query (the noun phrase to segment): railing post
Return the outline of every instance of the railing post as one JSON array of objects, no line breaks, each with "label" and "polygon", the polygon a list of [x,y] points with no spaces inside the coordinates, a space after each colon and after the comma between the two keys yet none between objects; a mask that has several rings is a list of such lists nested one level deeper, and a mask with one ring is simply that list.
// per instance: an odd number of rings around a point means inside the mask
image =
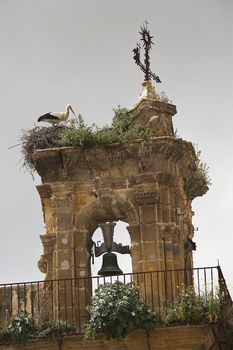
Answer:
[{"label": "railing post", "polygon": [[220,295],[221,309],[223,313],[231,307],[232,307],[232,300],[226,284],[225,278],[224,277],[220,266],[218,264],[217,268],[218,272],[218,276],[219,290]]}]

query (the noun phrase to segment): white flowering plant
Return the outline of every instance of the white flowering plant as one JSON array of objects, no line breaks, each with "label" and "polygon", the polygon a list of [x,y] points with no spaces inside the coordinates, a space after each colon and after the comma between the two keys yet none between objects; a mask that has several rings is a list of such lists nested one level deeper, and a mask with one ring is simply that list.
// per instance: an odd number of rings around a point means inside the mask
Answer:
[{"label": "white flowering plant", "polygon": [[124,284],[124,283],[117,281],[114,283],[108,283],[101,285],[96,289],[95,294],[92,298],[92,304],[88,308],[90,315],[90,319],[85,328],[84,335],[86,339],[93,338],[97,335],[103,334],[108,339],[112,338],[115,339],[120,340],[126,336],[135,329],[143,329],[148,331],[159,326],[160,322],[160,319],[158,314],[149,310],[149,309],[145,302],[139,298],[139,288],[133,283]]},{"label": "white flowering plant", "polygon": [[31,335],[35,333],[37,330],[37,328],[34,321],[31,317],[27,312],[21,312],[19,313],[13,317],[10,323],[6,328],[6,329],[2,334],[2,336],[3,340],[10,341],[10,340],[17,343],[25,343]]},{"label": "white flowering plant", "polygon": [[49,323],[46,323],[39,325],[33,319],[31,315],[26,312],[22,311],[17,314],[13,316],[10,321],[6,327],[0,331],[0,342],[2,341],[6,343],[21,343],[25,344],[30,338],[41,338],[52,336],[58,341],[63,342],[63,337],[68,334],[72,332],[73,334],[75,331],[75,327],[69,323],[65,321],[61,320],[54,321]]},{"label": "white flowering plant", "polygon": [[217,322],[221,320],[221,297],[217,289],[215,294],[213,292],[197,294],[193,287],[188,287],[190,288],[185,288],[179,291],[179,293],[175,301],[167,308],[163,310],[162,315],[162,322],[164,325],[181,324],[198,324],[212,322]]}]

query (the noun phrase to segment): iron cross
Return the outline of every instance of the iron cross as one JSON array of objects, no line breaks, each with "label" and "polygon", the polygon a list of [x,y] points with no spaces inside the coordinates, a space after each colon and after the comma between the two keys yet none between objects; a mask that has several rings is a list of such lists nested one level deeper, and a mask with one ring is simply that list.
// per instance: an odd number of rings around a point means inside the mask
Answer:
[{"label": "iron cross", "polygon": [[150,32],[147,27],[147,23],[146,21],[140,29],[139,34],[141,35],[141,39],[139,39],[143,42],[144,54],[144,65],[140,60],[140,53],[141,47],[139,43],[138,43],[136,48],[134,49],[133,50],[134,55],[133,57],[136,63],[144,73],[144,81],[149,81],[153,78],[157,83],[161,83],[161,81],[159,77],[151,71],[150,66],[150,58],[149,53],[151,49],[152,45],[154,45],[153,40],[152,42],[153,36],[150,35]]}]

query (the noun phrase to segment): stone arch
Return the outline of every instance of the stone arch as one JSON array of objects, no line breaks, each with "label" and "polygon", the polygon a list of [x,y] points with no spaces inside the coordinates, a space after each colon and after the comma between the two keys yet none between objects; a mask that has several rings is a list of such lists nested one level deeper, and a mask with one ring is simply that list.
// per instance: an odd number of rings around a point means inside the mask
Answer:
[{"label": "stone arch", "polygon": [[[88,203],[78,213],[75,219],[74,226],[74,238],[75,260],[74,264],[76,269],[75,276],[78,277],[85,277],[90,276],[90,252],[92,244],[92,236],[94,232],[98,227],[98,223],[109,221],[120,220],[127,222],[129,224],[128,228],[137,226],[139,223],[138,213],[132,202],[128,198],[115,194],[107,194]],[[131,231],[128,230],[132,241]]]},{"label": "stone arch", "polygon": [[137,225],[139,222],[138,213],[133,204],[127,198],[123,198],[118,195],[107,195],[90,202],[83,207],[75,219],[74,227],[75,231],[89,231],[89,237],[93,233],[97,226],[98,222],[110,220],[120,220],[125,221],[131,226]]}]

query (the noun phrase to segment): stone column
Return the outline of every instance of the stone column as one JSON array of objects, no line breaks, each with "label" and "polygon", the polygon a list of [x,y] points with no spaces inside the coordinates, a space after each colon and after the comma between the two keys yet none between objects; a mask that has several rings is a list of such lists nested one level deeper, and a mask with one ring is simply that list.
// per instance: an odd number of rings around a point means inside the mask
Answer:
[{"label": "stone column", "polygon": [[86,307],[90,305],[92,293],[92,283],[90,267],[90,254],[88,250],[88,231],[86,230],[74,229],[74,261],[75,283],[74,287],[75,307],[75,322],[79,330],[81,331],[86,321],[88,315]]},{"label": "stone column", "polygon": [[[167,306],[174,299],[177,294],[177,280],[180,278],[177,275],[177,271],[175,271],[175,265],[177,268],[181,268],[184,266],[178,266],[178,256],[176,255],[177,243],[175,248],[174,245],[174,241],[175,241],[174,237],[178,234],[177,227],[175,223],[169,223],[165,224],[162,224],[160,232],[162,244],[161,245],[163,252],[162,252],[164,260],[164,271],[163,275],[164,287],[164,302]],[[182,244],[182,242],[179,243]]]},{"label": "stone column", "polygon": [[72,278],[74,278],[74,265],[73,242],[73,230],[74,208],[74,193],[67,191],[66,187],[61,185],[53,185],[53,197],[52,195],[51,200],[53,211],[53,218],[56,235],[56,243],[54,261],[54,276],[55,282],[53,282],[54,296],[54,307],[55,317],[66,321],[73,322],[74,318],[74,287]]},{"label": "stone column", "polygon": [[132,271],[135,272],[139,272],[143,271],[142,259],[141,244],[140,229],[140,225],[138,224],[134,225],[131,225],[127,227],[127,229],[129,232],[131,240],[131,253],[130,253],[132,260]]},{"label": "stone column", "polygon": [[139,284],[141,297],[145,300],[148,305],[153,308],[157,308],[158,306],[159,293],[158,286],[160,276],[155,271],[161,268],[159,256],[158,237],[158,228],[157,223],[159,219],[158,206],[157,207],[159,189],[158,184],[155,180],[155,176],[152,174],[148,174],[147,176],[139,175],[137,180],[151,180],[149,181],[140,183],[134,187],[135,193],[135,202],[138,209],[139,223],[137,226],[137,233],[135,242],[134,243],[131,237],[133,248],[132,252],[133,264],[133,269],[135,265],[133,255],[135,251],[135,247],[137,247],[137,256],[140,256],[140,260],[136,262],[137,271],[147,271],[147,274],[141,274],[137,276],[137,283]]}]

